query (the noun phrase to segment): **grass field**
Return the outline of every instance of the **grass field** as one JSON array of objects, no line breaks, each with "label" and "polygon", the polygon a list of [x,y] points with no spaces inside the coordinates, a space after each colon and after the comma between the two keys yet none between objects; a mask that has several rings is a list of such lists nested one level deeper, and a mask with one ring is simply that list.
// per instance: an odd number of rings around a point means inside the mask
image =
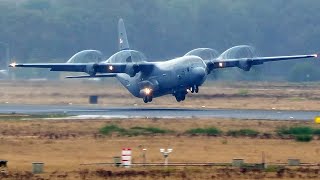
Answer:
[{"label": "grass field", "polygon": [[[194,167],[186,168],[133,168],[129,170],[107,166],[79,166],[83,163],[91,163],[112,162],[112,157],[121,155],[122,147],[129,147],[133,149],[133,162],[142,162],[142,148],[147,148],[147,162],[163,162],[163,158],[158,149],[172,147],[174,152],[170,155],[170,162],[231,162],[233,158],[244,158],[246,163],[261,163],[261,153],[265,152],[265,159],[267,163],[286,163],[288,158],[299,158],[302,162],[315,163],[320,163],[320,141],[316,140],[306,143],[297,142],[291,139],[287,140],[277,138],[263,139],[259,137],[255,138],[243,137],[236,138],[228,136],[195,136],[184,134],[187,129],[195,128],[216,127],[223,131],[234,130],[244,128],[249,128],[261,132],[275,134],[275,128],[285,125],[295,126],[299,125],[310,126],[316,128],[320,127],[310,122],[290,121],[286,122],[274,121],[260,121],[213,119],[200,119],[196,120],[174,119],[169,120],[155,119],[109,120],[44,120],[33,117],[4,115],[0,119],[0,142],[1,146],[0,150],[1,158],[9,161],[9,178],[14,179],[36,178],[52,179],[56,178],[75,179],[103,179],[112,177],[114,179],[128,178],[133,179],[184,179],[183,177],[191,179],[207,179],[212,177],[226,179],[231,178],[242,179],[251,179],[255,177],[272,178],[279,178],[276,172],[250,172],[242,175],[237,169],[205,168]],[[163,135],[151,134],[147,136],[120,136],[116,133],[108,136],[99,135],[99,128],[111,124],[124,128],[129,128],[137,126],[144,127],[155,127],[172,130],[174,133]],[[305,170],[301,169],[295,171],[288,169],[281,178],[285,179],[294,172],[294,178],[309,177],[319,178],[318,169],[314,170],[309,169]],[[45,162],[45,173],[37,176],[27,173],[31,171],[31,163],[39,161]]]}]

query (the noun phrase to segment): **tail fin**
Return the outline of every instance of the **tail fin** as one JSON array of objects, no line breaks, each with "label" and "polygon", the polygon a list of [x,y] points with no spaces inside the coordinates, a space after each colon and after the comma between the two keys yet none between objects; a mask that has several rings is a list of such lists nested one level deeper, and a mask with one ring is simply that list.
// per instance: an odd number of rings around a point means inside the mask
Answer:
[{"label": "tail fin", "polygon": [[126,50],[130,49],[128,41],[125,27],[123,19],[120,19],[118,25],[118,31],[119,35],[118,33],[119,43],[119,48],[120,52],[122,50]]}]

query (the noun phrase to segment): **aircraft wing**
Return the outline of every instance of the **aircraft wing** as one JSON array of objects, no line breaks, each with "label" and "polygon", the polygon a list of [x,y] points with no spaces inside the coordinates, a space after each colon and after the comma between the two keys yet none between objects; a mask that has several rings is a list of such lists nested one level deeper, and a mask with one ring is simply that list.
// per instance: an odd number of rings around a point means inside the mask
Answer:
[{"label": "aircraft wing", "polygon": [[246,71],[249,71],[252,66],[255,65],[260,65],[266,62],[279,61],[286,60],[290,60],[308,58],[317,58],[317,54],[312,54],[310,55],[301,55],[287,56],[283,56],[263,57],[246,58],[232,59],[217,59],[209,61],[206,62],[208,66],[209,70],[217,69],[220,68],[237,67]]},{"label": "aircraft wing", "polygon": [[[140,71],[148,71],[153,68],[154,65],[151,63],[144,62],[146,63],[135,64],[131,63],[30,63],[22,64],[12,63],[8,66],[11,67],[16,67],[37,68],[47,68],[51,70],[49,71],[55,71],[76,72],[83,72],[88,73],[91,77],[95,77],[97,73],[104,73],[104,75],[99,77],[114,77],[114,75],[106,75],[106,73],[114,74],[121,73],[125,73],[131,76],[133,76]],[[81,76],[80,78],[86,78],[82,76]]]},{"label": "aircraft wing", "polygon": [[51,70],[49,71],[58,71],[77,72],[85,72],[89,71],[93,69],[97,72],[102,73],[111,73],[123,72],[123,70],[126,66],[125,64],[121,64],[101,63],[35,63],[27,64],[29,63],[23,64],[19,64],[13,63],[8,67],[18,67],[37,68],[47,68]]}]

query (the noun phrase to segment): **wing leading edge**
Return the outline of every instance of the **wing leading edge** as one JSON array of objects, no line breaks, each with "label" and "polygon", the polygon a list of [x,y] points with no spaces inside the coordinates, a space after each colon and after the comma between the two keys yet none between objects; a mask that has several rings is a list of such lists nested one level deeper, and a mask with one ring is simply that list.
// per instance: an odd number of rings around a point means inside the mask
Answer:
[{"label": "wing leading edge", "polygon": [[[11,67],[16,67],[37,68],[47,68],[51,70],[49,71],[55,71],[76,72],[84,72],[91,75],[87,77],[98,77],[97,73],[100,73],[104,75],[99,75],[99,77],[112,77],[116,76],[113,74],[121,73],[125,73],[131,76],[131,77],[136,75],[135,74],[141,71],[149,71],[153,69],[154,65],[153,63],[144,62],[142,63],[137,64],[129,63],[37,63],[27,64],[29,63],[23,64],[12,63],[8,66]],[[85,78],[84,76],[80,78]],[[109,74],[111,75],[106,75]]]},{"label": "wing leading edge", "polygon": [[91,70],[95,70],[96,73],[122,73],[126,67],[126,64],[114,63],[35,63],[27,64],[29,63],[23,64],[19,64],[13,63],[8,67],[18,67],[37,68],[49,68],[51,72],[52,71],[59,71],[78,72],[87,72]]},{"label": "wing leading edge", "polygon": [[266,62],[280,61],[287,60],[301,59],[308,58],[316,58],[319,56],[316,54],[312,54],[310,55],[301,55],[287,56],[283,56],[263,57],[246,58],[232,59],[223,59],[207,60],[206,63],[208,67],[209,71],[220,68],[237,67],[246,71],[249,71],[252,66],[255,65],[260,65]]}]

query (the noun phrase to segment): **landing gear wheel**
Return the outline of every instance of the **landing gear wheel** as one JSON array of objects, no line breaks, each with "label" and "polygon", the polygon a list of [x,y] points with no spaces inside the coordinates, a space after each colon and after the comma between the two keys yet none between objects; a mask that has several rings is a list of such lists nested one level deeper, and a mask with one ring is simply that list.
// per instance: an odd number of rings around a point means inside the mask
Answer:
[{"label": "landing gear wheel", "polygon": [[148,103],[149,101],[148,100],[148,96],[145,96],[143,99],[144,103]]},{"label": "landing gear wheel", "polygon": [[175,97],[178,103],[179,102],[184,101],[186,96],[186,94],[184,93],[178,93],[180,94],[176,94]]},{"label": "landing gear wheel", "polygon": [[199,86],[195,86],[195,93],[198,93],[199,91]]},{"label": "landing gear wheel", "polygon": [[152,102],[153,98],[152,96],[145,96],[143,99],[144,103]]},{"label": "landing gear wheel", "polygon": [[195,89],[193,85],[192,87],[190,87],[191,94],[192,93],[196,92],[195,91]]},{"label": "landing gear wheel", "polygon": [[181,100],[179,96],[174,96],[176,97],[176,101],[179,102],[181,102]]},{"label": "landing gear wheel", "polygon": [[181,101],[184,101],[186,97],[184,94],[181,98]]}]

